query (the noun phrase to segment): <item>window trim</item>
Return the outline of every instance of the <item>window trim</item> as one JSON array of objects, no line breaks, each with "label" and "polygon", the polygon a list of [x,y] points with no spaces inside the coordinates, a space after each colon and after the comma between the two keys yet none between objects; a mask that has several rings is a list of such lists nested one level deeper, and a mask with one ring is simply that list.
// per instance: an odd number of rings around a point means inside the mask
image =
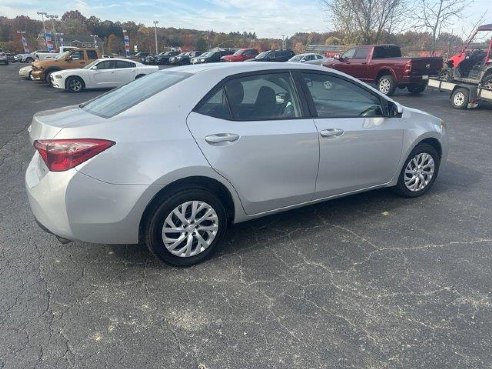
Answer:
[{"label": "window trim", "polygon": [[312,119],[313,117],[310,111],[302,90],[299,90],[299,85],[294,74],[292,69],[277,69],[273,70],[265,70],[240,73],[228,76],[223,79],[212,88],[195,106],[191,111],[203,115],[199,111],[204,104],[222,88],[224,88],[227,82],[231,80],[247,77],[256,76],[276,74],[283,74],[288,73],[290,76],[293,88],[299,102],[300,108],[301,116],[297,117],[290,117],[270,119],[250,119],[246,120],[240,119],[234,119],[231,109],[227,94],[224,89],[227,105],[230,115],[229,119],[224,119],[212,117],[212,118],[217,119],[225,120],[233,122],[250,122],[273,121],[298,120],[305,119]]},{"label": "window trim", "polygon": [[362,89],[377,98],[380,102],[381,106],[383,110],[383,115],[380,117],[388,118],[392,118],[389,114],[389,101],[370,89],[363,85],[355,82],[350,79],[338,74],[329,72],[307,69],[299,69],[295,71],[296,84],[297,82],[300,86],[299,87],[302,91],[304,95],[304,100],[307,102],[312,119],[341,119],[346,118],[350,119],[357,118],[378,118],[376,117],[346,116],[319,117],[311,94],[307,85],[304,83],[302,73],[318,74],[319,75],[332,77],[341,79],[353,85]]}]

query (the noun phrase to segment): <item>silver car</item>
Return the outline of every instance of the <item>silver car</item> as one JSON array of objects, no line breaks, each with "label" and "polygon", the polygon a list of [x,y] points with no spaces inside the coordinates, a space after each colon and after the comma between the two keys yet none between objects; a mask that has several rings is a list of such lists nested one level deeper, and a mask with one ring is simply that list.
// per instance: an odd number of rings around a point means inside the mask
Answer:
[{"label": "silver car", "polygon": [[298,63],[217,63],[167,69],[139,79],[83,104],[39,113],[34,116],[28,132],[36,151],[26,171],[26,186],[31,208],[40,225],[61,239],[110,244],[134,244],[142,242],[161,260],[176,266],[192,265],[210,256],[217,247],[229,225],[325,200],[382,187],[393,187],[398,194],[408,197],[419,197],[431,188],[447,155],[447,142],[444,124],[440,119],[420,111],[404,107],[370,87],[344,74],[326,68]]}]

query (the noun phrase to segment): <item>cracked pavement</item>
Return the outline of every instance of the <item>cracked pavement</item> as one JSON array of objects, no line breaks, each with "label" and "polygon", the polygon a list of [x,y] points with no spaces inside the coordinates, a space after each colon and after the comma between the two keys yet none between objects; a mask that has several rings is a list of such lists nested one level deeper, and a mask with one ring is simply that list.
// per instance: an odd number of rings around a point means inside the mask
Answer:
[{"label": "cracked pavement", "polygon": [[0,67],[0,368],[242,368],[492,368],[492,164],[492,104],[475,111],[459,111],[452,109],[445,93],[431,92],[415,97],[400,93],[395,99],[409,106],[420,108],[445,119],[450,137],[450,159],[430,193],[418,199],[402,199],[385,190],[364,193],[237,225],[228,233],[224,245],[213,259],[188,269],[171,268],[155,260],[144,247],[129,245],[112,246],[77,243],[63,245],[37,227],[29,209],[23,181],[24,172],[33,152],[26,130],[33,113],[44,109],[79,103],[98,95],[101,91],[70,94],[17,78],[18,64]]}]

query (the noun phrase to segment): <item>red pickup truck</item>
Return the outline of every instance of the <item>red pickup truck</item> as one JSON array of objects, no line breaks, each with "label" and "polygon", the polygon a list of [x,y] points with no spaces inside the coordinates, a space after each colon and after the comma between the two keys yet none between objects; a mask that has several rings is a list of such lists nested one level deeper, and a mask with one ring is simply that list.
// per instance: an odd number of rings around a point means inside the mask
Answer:
[{"label": "red pickup truck", "polygon": [[349,49],[340,56],[331,61],[325,62],[325,66],[341,71],[368,83],[375,83],[379,91],[387,95],[392,95],[397,87],[402,89],[407,88],[411,94],[417,94],[425,90],[428,80],[430,76],[438,76],[443,66],[443,60],[439,57],[420,57],[416,58],[402,57],[400,46],[394,45],[367,45],[363,46],[359,46]]}]

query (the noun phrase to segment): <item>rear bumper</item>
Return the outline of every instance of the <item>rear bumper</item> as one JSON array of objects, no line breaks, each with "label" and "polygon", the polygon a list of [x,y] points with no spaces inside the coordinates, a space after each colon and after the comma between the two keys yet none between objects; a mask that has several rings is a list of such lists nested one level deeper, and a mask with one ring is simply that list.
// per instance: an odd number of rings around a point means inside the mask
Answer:
[{"label": "rear bumper", "polygon": [[399,83],[399,85],[416,84],[423,84],[428,82],[429,78],[429,77],[436,76],[433,74],[429,74],[431,75],[408,76],[403,76]]},{"label": "rear bumper", "polygon": [[25,180],[26,190],[32,212],[36,220],[44,230],[61,238],[93,243],[114,244],[136,244],[139,240],[139,232],[140,220],[144,210],[154,193],[149,191],[149,186],[135,185],[112,185],[92,178],[74,169],[63,172],[48,172],[38,153],[35,153],[26,171]]}]

